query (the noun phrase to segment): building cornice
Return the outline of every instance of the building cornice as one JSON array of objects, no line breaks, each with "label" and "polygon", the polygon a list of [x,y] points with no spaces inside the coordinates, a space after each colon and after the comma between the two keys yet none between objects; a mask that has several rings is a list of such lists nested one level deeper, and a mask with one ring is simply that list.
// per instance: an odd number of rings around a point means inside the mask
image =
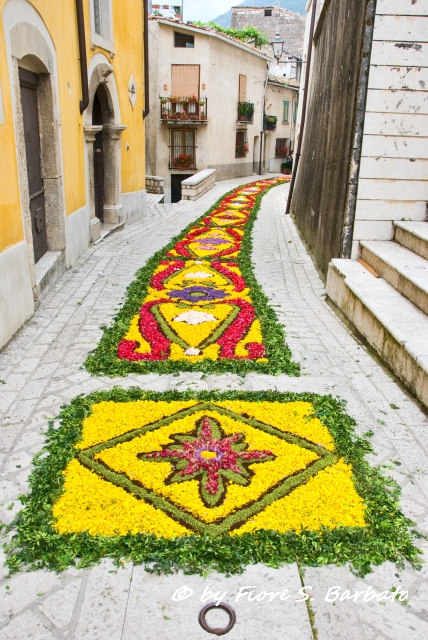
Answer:
[{"label": "building cornice", "polygon": [[204,35],[218,39],[225,43],[229,44],[258,57],[268,62],[272,59],[260,52],[246,45],[212,30],[201,28],[186,24],[172,21],[165,19],[157,19],[157,22],[175,29],[182,30],[202,35]]}]

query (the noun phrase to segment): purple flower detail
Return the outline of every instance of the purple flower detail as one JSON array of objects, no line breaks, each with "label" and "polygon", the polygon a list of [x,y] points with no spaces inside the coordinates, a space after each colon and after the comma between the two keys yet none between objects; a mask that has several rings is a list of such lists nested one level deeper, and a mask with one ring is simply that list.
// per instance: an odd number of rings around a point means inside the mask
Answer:
[{"label": "purple flower detail", "polygon": [[204,238],[206,239],[196,241],[198,244],[209,245],[217,245],[230,244],[230,241],[223,238]]},{"label": "purple flower detail", "polygon": [[184,300],[188,302],[209,301],[209,300],[222,299],[230,295],[224,291],[201,286],[191,286],[193,287],[188,287],[182,290],[174,290],[169,293],[170,297]]}]

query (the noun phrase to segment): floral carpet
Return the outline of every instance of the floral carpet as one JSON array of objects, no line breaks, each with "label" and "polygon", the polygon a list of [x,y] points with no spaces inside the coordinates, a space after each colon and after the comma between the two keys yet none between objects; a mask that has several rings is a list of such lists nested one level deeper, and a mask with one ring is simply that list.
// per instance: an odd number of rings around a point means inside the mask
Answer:
[{"label": "floral carpet", "polygon": [[18,515],[15,525],[17,532],[9,548],[9,567],[46,566],[59,570],[73,563],[86,566],[108,555],[120,563],[128,559],[155,565],[159,571],[179,568],[199,572],[214,566],[225,572],[238,571],[248,563],[260,561],[275,566],[298,559],[306,564],[351,563],[362,572],[387,559],[416,561],[417,554],[408,531],[409,522],[398,509],[394,484],[363,460],[370,447],[368,440],[354,436],[354,421],[343,412],[343,405],[329,396],[272,392],[182,393],[174,391],[161,394],[134,388],[128,391],[117,388],[76,399],[63,409],[58,430],[51,425],[46,450],[50,454],[35,458],[35,470],[30,479],[32,493],[23,499],[26,506]]},{"label": "floral carpet", "polygon": [[199,220],[191,225],[176,239],[162,251],[157,253],[139,273],[128,290],[128,299],[111,328],[106,331],[97,349],[89,357],[85,365],[91,372],[112,375],[124,375],[130,372],[196,370],[211,372],[231,371],[246,372],[254,370],[266,373],[298,375],[299,369],[291,360],[282,329],[252,273],[250,233],[263,195],[271,188],[285,181],[284,177],[255,182],[233,190]]}]

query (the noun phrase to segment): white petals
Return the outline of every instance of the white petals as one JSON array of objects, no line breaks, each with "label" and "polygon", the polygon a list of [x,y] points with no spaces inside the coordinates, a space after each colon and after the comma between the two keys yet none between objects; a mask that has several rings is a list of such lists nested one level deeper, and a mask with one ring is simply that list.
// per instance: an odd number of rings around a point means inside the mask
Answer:
[{"label": "white petals", "polygon": [[[182,322],[186,323],[190,325],[196,325],[217,320],[217,318],[211,314],[193,310],[191,311],[184,312],[174,318],[174,322]],[[198,355],[196,354],[189,354],[192,355]]]},{"label": "white petals", "polygon": [[209,273],[201,271],[196,271],[198,272],[193,272],[189,273],[184,277],[187,279],[203,279],[210,278],[214,275]]}]

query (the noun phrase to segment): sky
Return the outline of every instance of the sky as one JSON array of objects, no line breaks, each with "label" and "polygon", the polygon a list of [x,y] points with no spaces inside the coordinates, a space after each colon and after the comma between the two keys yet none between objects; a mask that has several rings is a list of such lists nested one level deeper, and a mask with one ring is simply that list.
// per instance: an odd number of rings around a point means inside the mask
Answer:
[{"label": "sky", "polygon": [[231,0],[184,0],[184,20],[195,20],[208,21],[229,10],[233,6],[239,4],[241,0],[236,0],[236,3]]}]

